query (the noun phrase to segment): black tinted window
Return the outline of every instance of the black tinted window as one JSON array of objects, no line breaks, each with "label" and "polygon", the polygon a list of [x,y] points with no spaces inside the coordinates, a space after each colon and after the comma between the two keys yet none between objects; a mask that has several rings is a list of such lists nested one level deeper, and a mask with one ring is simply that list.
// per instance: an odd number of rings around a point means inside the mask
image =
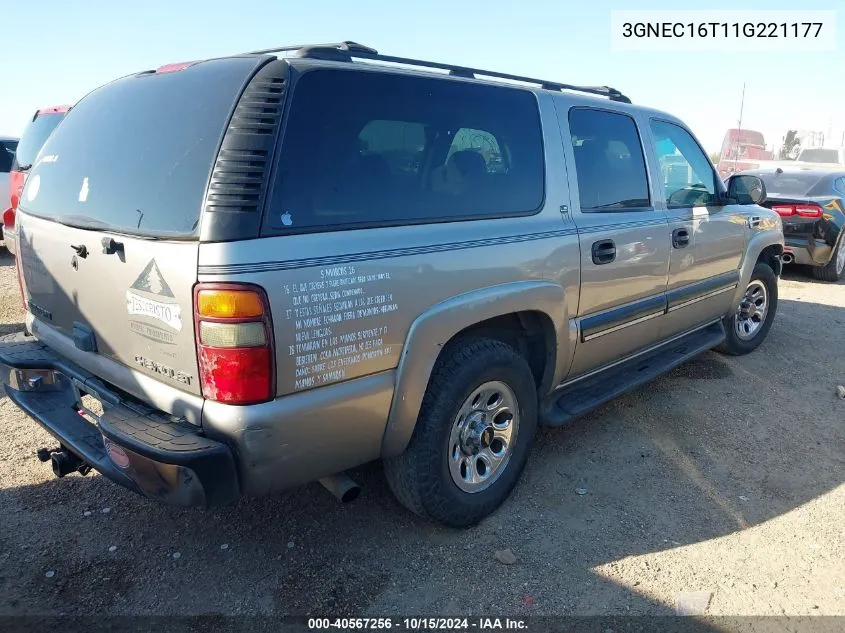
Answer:
[{"label": "black tinted window", "polygon": [[626,115],[604,111],[580,108],[570,110],[569,121],[575,159],[581,209],[586,211],[646,208],[650,205],[647,175],[640,139],[634,120]]},{"label": "black tinted window", "polygon": [[544,165],[539,113],[534,95],[524,90],[377,72],[318,70],[303,75],[295,88],[282,146],[267,225],[282,232],[331,226],[357,226],[395,224],[526,213],[537,211],[543,201]]},{"label": "black tinted window", "polygon": [[47,141],[27,181],[22,200],[24,210],[37,215],[57,218],[63,222],[138,234],[184,236],[195,233],[211,168],[230,113],[246,80],[257,62],[247,57],[204,62],[177,72],[129,76],[98,89],[79,102]]},{"label": "black tinted window", "polygon": [[822,178],[819,174],[794,172],[775,172],[769,173],[757,173],[765,185],[768,196],[776,196],[801,197],[808,195],[809,193]]},{"label": "black tinted window", "polygon": [[65,113],[46,113],[37,116],[34,121],[30,122],[27,126],[21,138],[17,148],[15,157],[18,167],[26,168],[34,163],[37,155],[39,151],[47,139],[64,117]]},{"label": "black tinted window", "polygon": [[0,173],[8,173],[11,169],[16,146],[17,146],[17,141],[5,140],[0,140]]}]

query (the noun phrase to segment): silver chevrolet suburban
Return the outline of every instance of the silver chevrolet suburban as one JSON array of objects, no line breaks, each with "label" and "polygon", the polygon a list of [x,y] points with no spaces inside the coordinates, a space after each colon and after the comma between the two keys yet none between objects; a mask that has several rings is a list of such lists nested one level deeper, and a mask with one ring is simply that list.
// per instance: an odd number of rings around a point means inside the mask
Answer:
[{"label": "silver chevrolet suburban", "polygon": [[0,368],[8,397],[55,437],[57,446],[37,452],[59,476],[94,469],[121,485],[173,504],[210,506],[318,480],[343,490],[344,470],[381,458],[391,490],[409,510],[449,526],[470,526],[500,506],[523,471],[537,425],[560,426],[710,348],[743,355],[764,341],[776,313],[783,238],[779,215],[760,206],[766,189],[756,176],[734,176],[724,186],[692,132],[671,115],[634,105],[616,89],[577,86],[388,55],[351,42],[337,44],[282,48],[164,67],[123,77],[84,96],[42,148],[20,198],[17,264],[28,333],[6,337],[0,345]]}]

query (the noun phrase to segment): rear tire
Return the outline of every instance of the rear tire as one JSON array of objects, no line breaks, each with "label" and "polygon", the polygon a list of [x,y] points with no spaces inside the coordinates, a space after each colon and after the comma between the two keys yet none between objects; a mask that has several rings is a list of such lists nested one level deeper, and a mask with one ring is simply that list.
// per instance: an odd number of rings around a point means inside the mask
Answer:
[{"label": "rear tire", "polygon": [[729,355],[745,355],[756,349],[765,339],[770,329],[776,313],[778,300],[778,289],[777,278],[772,268],[767,263],[757,262],[739,307],[735,313],[723,319],[726,335],[725,341],[715,348],[716,350]]},{"label": "rear tire", "polygon": [[840,238],[837,246],[832,253],[830,260],[825,266],[816,266],[812,268],[812,273],[815,279],[827,282],[836,282],[840,280],[845,272],[845,238]]},{"label": "rear tire", "polygon": [[498,508],[515,486],[524,468],[537,424],[537,393],[533,375],[525,359],[509,345],[493,339],[471,339],[454,343],[445,349],[432,374],[410,442],[401,456],[383,461],[386,477],[391,490],[400,502],[418,515],[451,527],[466,527],[475,524]]}]

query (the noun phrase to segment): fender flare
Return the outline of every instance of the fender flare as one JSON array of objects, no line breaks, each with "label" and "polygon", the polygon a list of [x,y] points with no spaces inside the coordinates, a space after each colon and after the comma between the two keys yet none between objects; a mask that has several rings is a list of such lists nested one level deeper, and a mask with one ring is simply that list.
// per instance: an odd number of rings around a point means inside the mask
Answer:
[{"label": "fender flare", "polygon": [[532,311],[543,313],[550,318],[556,335],[553,385],[560,381],[561,362],[568,359],[567,313],[564,288],[553,282],[537,280],[508,283],[477,290],[450,298],[431,307],[416,318],[409,329],[397,369],[394,393],[382,444],[382,458],[395,457],[402,453],[410,440],[430,377],[441,350],[459,332],[479,322],[517,312]]},{"label": "fender flare", "polygon": [[769,231],[762,231],[753,236],[748,243],[744,260],[740,269],[740,278],[729,314],[733,314],[740,302],[750,281],[753,270],[757,263],[759,257],[763,250],[771,246],[778,245],[783,253],[784,239],[782,232],[771,230]]}]

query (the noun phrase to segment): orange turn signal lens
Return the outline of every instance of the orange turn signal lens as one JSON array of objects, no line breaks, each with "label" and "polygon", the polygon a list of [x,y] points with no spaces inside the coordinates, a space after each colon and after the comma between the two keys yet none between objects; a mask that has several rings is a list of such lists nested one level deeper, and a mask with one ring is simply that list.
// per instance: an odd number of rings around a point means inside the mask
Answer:
[{"label": "orange turn signal lens", "polygon": [[264,312],[263,304],[260,295],[256,292],[248,290],[224,290],[199,290],[197,298],[197,311],[200,316],[215,318],[248,318],[261,317]]}]

